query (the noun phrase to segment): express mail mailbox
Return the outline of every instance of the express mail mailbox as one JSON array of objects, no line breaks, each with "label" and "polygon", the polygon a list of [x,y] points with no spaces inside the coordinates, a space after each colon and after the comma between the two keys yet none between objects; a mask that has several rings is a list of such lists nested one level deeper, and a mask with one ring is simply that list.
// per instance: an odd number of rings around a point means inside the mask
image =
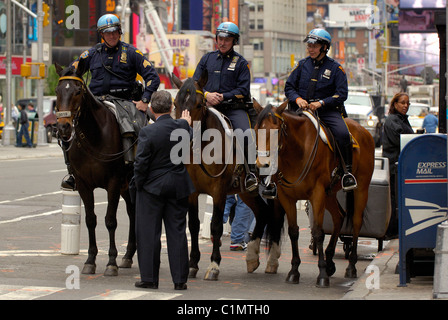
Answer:
[{"label": "express mail mailbox", "polygon": [[447,219],[447,140],[446,135],[438,134],[426,134],[415,138],[406,144],[400,155],[398,163],[398,195],[399,217],[399,262],[400,286],[405,286],[410,279],[410,265],[412,261],[407,260],[407,254],[410,249],[419,248],[436,248],[437,225]]}]

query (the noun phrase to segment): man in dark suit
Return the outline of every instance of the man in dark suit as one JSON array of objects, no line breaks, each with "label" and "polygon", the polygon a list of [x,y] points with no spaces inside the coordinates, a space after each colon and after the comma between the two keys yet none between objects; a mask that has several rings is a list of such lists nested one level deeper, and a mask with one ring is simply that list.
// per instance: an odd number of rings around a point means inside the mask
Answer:
[{"label": "man in dark suit", "polygon": [[179,143],[186,143],[188,148],[181,148],[188,151],[192,132],[190,127],[191,119],[188,111],[184,111],[182,119],[174,120],[170,115],[172,108],[172,98],[170,93],[166,91],[158,91],[153,94],[151,101],[151,110],[156,117],[156,122],[143,128],[139,134],[137,153],[134,165],[134,178],[136,190],[136,226],[138,259],[141,277],[141,281],[135,283],[136,287],[158,289],[161,244],[162,218],[164,221],[167,239],[168,253],[171,274],[176,290],[183,290],[187,288],[188,266],[188,246],[186,234],[186,215],[188,207],[188,196],[195,190],[189,175],[177,152],[173,152]]}]

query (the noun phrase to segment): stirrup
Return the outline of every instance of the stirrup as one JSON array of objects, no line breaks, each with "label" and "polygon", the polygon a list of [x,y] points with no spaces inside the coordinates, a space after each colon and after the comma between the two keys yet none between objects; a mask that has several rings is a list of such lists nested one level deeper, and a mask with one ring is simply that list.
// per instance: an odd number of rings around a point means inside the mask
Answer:
[{"label": "stirrup", "polygon": [[[345,190],[345,192],[353,190],[357,188],[357,183],[356,179],[352,173],[348,172],[346,173],[345,173],[341,180],[341,185],[344,192]],[[344,183],[344,182],[347,184],[346,186]],[[348,181],[345,181],[346,180]]]},{"label": "stirrup", "polygon": [[245,181],[245,189],[250,192],[254,191],[258,186],[258,181],[255,174],[251,172],[246,176]]},{"label": "stirrup", "polygon": [[69,174],[67,179],[65,179],[65,176],[63,180],[62,179],[61,187],[64,189],[72,190],[74,191],[76,190],[76,186],[75,179],[73,175]]},{"label": "stirrup", "polygon": [[273,199],[277,198],[277,187],[275,183],[274,182],[270,182],[262,192],[262,197],[266,199]]}]

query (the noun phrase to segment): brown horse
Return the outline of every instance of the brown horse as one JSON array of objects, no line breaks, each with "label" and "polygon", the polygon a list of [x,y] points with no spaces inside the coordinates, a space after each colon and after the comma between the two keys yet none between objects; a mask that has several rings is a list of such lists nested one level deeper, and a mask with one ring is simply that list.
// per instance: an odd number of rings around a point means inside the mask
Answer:
[{"label": "brown horse", "polygon": [[106,267],[105,276],[116,276],[118,272],[116,258],[118,253],[115,242],[115,231],[117,227],[117,221],[116,216],[120,195],[124,198],[128,215],[130,220],[130,225],[127,249],[122,261],[121,268],[130,268],[132,264],[132,258],[136,250],[135,225],[135,207],[132,203],[128,188],[128,178],[132,175],[131,168],[126,169],[123,154],[122,138],[115,115],[101,102],[95,98],[86,85],[82,77],[84,67],[81,59],[76,71],[72,66],[63,70],[60,66],[56,64],[56,69],[60,77],[56,90],[57,99],[56,104],[57,125],[59,138],[67,148],[67,155],[76,180],[77,189],[85,206],[86,220],[89,237],[88,257],[82,270],[82,274],[94,274],[96,270],[96,263],[97,250],[95,230],[97,220],[94,210],[94,189],[101,188],[106,190],[108,202],[105,221],[109,234],[109,260]]},{"label": "brown horse", "polygon": [[[204,280],[218,280],[219,266],[221,260],[220,247],[220,241],[223,231],[223,214],[227,195],[238,193],[242,199],[252,210],[256,217],[256,225],[249,247],[255,243],[259,245],[266,225],[269,226],[271,240],[277,248],[280,237],[280,227],[283,221],[276,221],[277,225],[270,221],[270,217],[275,210],[281,210],[270,200],[268,204],[257,194],[250,194],[241,189],[241,178],[245,173],[236,168],[236,154],[234,146],[226,149],[226,143],[232,138],[228,136],[219,115],[205,105],[203,88],[207,82],[207,73],[203,73],[198,82],[190,78],[183,83],[173,74],[173,81],[180,90],[175,98],[176,118],[179,118],[183,110],[188,109],[192,119],[194,134],[190,157],[190,163],[185,165],[197,191],[189,197],[189,230],[191,235],[190,266],[190,277],[195,277],[199,269],[198,265],[200,258],[200,254],[198,242],[200,223],[198,215],[198,197],[201,193],[210,195],[213,199],[213,212],[210,231],[212,236],[213,250],[211,257],[211,262],[204,276]],[[278,265],[278,256],[276,250],[271,250],[266,267],[266,273],[275,273]],[[246,258],[248,271],[252,272],[259,266],[258,254],[252,256],[248,254]],[[215,130],[214,139],[222,139],[220,144],[216,144],[213,139],[209,140],[201,137],[210,129]],[[213,162],[205,159],[209,150],[213,149]],[[199,137],[200,142],[194,137]],[[235,187],[235,182],[240,185]],[[201,157],[199,162],[197,156]]]},{"label": "brown horse", "polygon": [[[345,213],[337,201],[336,192],[341,188],[340,177],[332,178],[332,173],[338,166],[338,158],[328,145],[323,142],[310,118],[285,110],[287,101],[277,108],[268,105],[260,114],[255,128],[257,135],[266,134],[266,149],[258,148],[257,166],[272,166],[271,159],[276,160],[277,170],[273,177],[278,186],[278,197],[286,213],[289,226],[288,230],[292,245],[292,268],[288,276],[287,281],[298,282],[300,275],[298,271],[300,260],[298,249],[298,230],[295,205],[297,200],[308,200],[312,203],[314,222],[312,228],[312,236],[318,250],[318,260],[319,274],[317,280],[317,287],[329,287],[329,278],[335,271],[335,265],[333,259],[338,235],[344,219],[343,215],[347,214],[347,220],[353,224],[353,243],[345,276],[349,278],[356,278],[357,246],[358,235],[363,221],[363,212],[366,206],[369,186],[374,167],[374,142],[370,133],[356,122],[350,119],[345,120],[357,146],[353,151],[353,173],[357,180],[358,186],[356,190],[347,192],[347,212]],[[325,208],[332,214],[334,229],[324,255],[323,248],[324,233],[322,228]],[[276,159],[271,156],[270,152],[278,152]],[[278,149],[270,149],[272,141]],[[255,107],[261,109],[260,104]],[[274,138],[273,133],[277,133]]]}]

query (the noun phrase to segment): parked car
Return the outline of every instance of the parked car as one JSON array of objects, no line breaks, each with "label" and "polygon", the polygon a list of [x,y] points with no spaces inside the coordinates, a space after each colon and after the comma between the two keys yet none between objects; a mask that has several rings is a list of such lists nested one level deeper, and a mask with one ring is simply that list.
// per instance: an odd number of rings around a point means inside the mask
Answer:
[{"label": "parked car", "polygon": [[[56,137],[56,129],[57,119],[55,114],[56,98],[55,96],[43,96],[43,124],[46,130],[47,142],[51,143],[53,137]],[[16,105],[21,105],[26,107],[31,102],[35,108],[35,112],[28,112],[31,120],[37,117],[37,98],[24,98],[26,99],[21,99],[17,101]]]},{"label": "parked car", "polygon": [[374,139],[376,148],[381,145],[381,141],[382,123],[374,113],[374,104],[372,98],[369,93],[350,91],[348,94],[347,100],[345,102],[345,107],[348,117],[356,121],[369,131]]}]

